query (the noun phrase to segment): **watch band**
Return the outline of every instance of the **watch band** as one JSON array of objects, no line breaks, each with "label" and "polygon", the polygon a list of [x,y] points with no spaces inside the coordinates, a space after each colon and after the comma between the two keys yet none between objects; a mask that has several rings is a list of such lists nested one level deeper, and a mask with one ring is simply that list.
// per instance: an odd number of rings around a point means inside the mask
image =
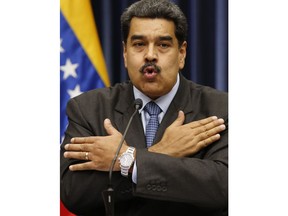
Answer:
[{"label": "watch band", "polygon": [[129,170],[132,165],[134,161],[134,154],[135,148],[133,147],[128,147],[128,148],[119,158],[120,166],[121,170],[121,174],[126,177],[128,176]]},{"label": "watch band", "polygon": [[135,148],[134,147],[130,147],[130,145],[126,151],[126,153],[132,154],[133,156],[134,159],[134,152]]}]

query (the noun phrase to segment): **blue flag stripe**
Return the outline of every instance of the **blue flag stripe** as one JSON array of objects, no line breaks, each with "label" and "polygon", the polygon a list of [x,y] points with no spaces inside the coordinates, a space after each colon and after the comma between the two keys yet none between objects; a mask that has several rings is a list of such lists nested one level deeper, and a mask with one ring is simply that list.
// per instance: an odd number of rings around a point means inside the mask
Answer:
[{"label": "blue flag stripe", "polygon": [[[64,134],[68,122],[66,114],[66,104],[71,97],[72,96],[68,94],[78,87],[78,92],[84,92],[96,88],[101,88],[106,86],[101,79],[97,71],[93,66],[90,60],[81,46],[81,45],[66,20],[62,13],[60,11],[60,36],[62,41],[61,44],[62,51],[60,53],[60,117],[60,138],[62,138]],[[67,64],[71,66],[69,71],[74,71],[68,74]]]}]

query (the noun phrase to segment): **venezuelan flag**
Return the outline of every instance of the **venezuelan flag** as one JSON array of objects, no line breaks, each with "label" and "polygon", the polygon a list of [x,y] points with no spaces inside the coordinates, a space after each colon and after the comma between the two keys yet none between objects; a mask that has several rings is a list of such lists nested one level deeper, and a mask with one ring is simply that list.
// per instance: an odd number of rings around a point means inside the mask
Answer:
[{"label": "venezuelan flag", "polygon": [[[61,140],[64,135],[65,130],[68,122],[67,117],[65,112],[67,103],[69,99],[91,89],[104,87],[110,85],[110,83],[100,42],[91,6],[90,0],[61,0],[60,3],[60,134]],[[60,215],[63,216],[74,215],[66,210],[61,202]]]}]

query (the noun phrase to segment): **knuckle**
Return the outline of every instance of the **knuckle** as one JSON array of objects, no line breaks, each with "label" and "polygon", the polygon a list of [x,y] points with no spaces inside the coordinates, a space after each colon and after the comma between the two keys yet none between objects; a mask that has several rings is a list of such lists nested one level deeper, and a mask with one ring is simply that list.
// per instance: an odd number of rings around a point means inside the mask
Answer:
[{"label": "knuckle", "polygon": [[202,132],[200,135],[201,139],[204,140],[208,137],[207,136],[206,132]]},{"label": "knuckle", "polygon": [[82,144],[80,144],[80,151],[84,151],[85,149],[84,145]]},{"label": "knuckle", "polygon": [[66,149],[64,150],[69,150],[70,146],[70,144],[66,144],[64,148]]},{"label": "knuckle", "polygon": [[201,140],[198,145],[199,150],[207,146],[207,144],[205,140]]}]

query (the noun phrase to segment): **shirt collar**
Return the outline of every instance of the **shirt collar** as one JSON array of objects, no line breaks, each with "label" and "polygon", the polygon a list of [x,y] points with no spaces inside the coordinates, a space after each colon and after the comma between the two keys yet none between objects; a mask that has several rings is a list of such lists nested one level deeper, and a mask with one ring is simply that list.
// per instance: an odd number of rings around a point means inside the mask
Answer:
[{"label": "shirt collar", "polygon": [[[154,102],[160,107],[164,114],[165,114],[169,106],[177,92],[179,85],[179,72],[177,75],[177,80],[171,91],[155,100]],[[143,105],[139,112],[142,112],[143,108],[147,105],[146,104],[153,100],[144,94],[134,86],[133,87],[133,91],[135,99],[138,98],[139,98],[143,101]]]}]

